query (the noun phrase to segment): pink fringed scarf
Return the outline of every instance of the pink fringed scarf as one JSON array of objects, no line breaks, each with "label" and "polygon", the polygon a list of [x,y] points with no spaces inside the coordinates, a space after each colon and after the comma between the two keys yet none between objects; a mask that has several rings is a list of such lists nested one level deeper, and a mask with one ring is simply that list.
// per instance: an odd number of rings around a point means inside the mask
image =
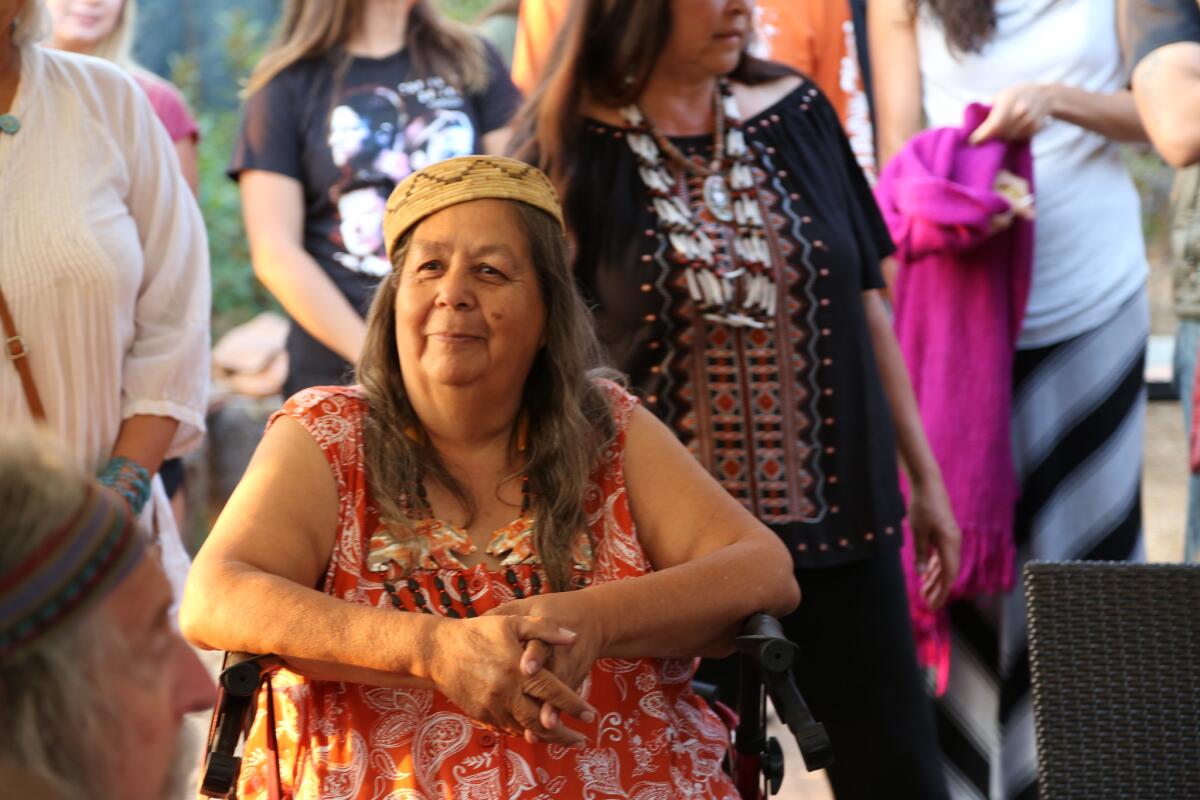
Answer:
[{"label": "pink fringed scarf", "polygon": [[[910,373],[925,428],[963,535],[961,568],[949,601],[1011,589],[1014,569],[1013,518],[1018,489],[1011,453],[1010,420],[1013,358],[1028,295],[1033,255],[1033,223],[1018,218],[1010,228],[994,234],[992,219],[1011,210],[1010,201],[995,191],[997,175],[1004,169],[1034,184],[1030,144],[991,141],[972,147],[969,134],[986,118],[989,108],[975,104],[966,109],[963,127],[931,130],[916,136],[883,170],[875,193],[894,241],[900,266],[894,288],[895,331]],[[948,615],[930,611],[919,594],[920,580],[915,571],[911,531],[906,523],[903,560],[920,663],[937,668],[937,693],[944,692],[949,670]]]}]

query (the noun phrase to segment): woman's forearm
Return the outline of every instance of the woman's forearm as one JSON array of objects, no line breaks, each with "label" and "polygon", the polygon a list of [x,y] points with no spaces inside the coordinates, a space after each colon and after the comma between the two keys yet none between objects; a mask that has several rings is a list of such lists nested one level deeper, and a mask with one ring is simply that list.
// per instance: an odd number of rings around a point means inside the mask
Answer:
[{"label": "woman's forearm", "polygon": [[258,244],[252,248],[253,263],[256,276],[302,328],[327,347],[349,362],[357,362],[365,337],[366,329],[364,320],[313,258],[299,244],[275,242]]},{"label": "woman's forearm", "polygon": [[179,421],[168,417],[145,415],[135,415],[124,420],[121,425],[111,455],[128,458],[141,466],[152,475],[158,471],[179,426]]},{"label": "woman's forearm", "polygon": [[324,662],[293,657],[281,658],[288,669],[311,680],[358,684],[388,688],[437,689],[432,680],[419,678],[409,675],[351,666],[345,664]]},{"label": "woman's forearm", "polygon": [[431,645],[435,637],[434,629],[441,621],[434,617],[354,604],[242,564],[204,562],[198,560],[188,581],[180,613],[181,630],[191,643],[204,648],[278,655],[301,673],[324,679],[371,683],[383,686],[431,687]]},{"label": "woman's forearm", "polygon": [[1147,134],[1137,110],[1132,93],[1126,90],[1110,93],[1098,93],[1059,84],[1051,86],[1052,100],[1051,115],[1058,119],[1092,131],[1114,141],[1131,142],[1147,142]]},{"label": "woman's forearm", "polygon": [[873,347],[884,391],[887,397],[895,428],[900,459],[911,484],[917,486],[934,479],[940,480],[940,469],[927,440],[909,375],[886,308],[877,291],[863,292],[863,300]]},{"label": "woman's forearm", "polygon": [[[728,655],[743,621],[758,611],[781,617],[795,609],[798,598],[791,559],[783,547],[764,547],[755,541],[738,542],[701,558],[668,569],[631,579],[595,585],[579,592],[580,613],[593,617],[602,631],[600,657],[623,658],[717,656]],[[570,620],[559,623],[570,628]]]},{"label": "woman's forearm", "polygon": [[182,176],[189,187],[194,197],[199,198],[199,183],[198,146],[196,140],[191,136],[175,141],[175,147],[178,158]]}]

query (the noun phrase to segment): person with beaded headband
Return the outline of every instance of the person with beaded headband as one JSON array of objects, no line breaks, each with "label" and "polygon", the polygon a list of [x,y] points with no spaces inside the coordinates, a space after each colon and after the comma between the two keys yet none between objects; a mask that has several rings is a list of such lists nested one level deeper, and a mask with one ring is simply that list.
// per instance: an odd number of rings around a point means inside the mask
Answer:
[{"label": "person with beaded headband", "polygon": [[[575,273],[593,310],[601,341],[642,399],[732,496],[778,534],[788,547],[805,600],[783,627],[805,654],[795,669],[800,689],[830,733],[837,763],[827,772],[837,798],[945,798],[947,790],[937,764],[933,718],[916,660],[899,552],[905,508],[898,487],[897,456],[915,489],[907,514],[917,538],[925,597],[938,606],[956,577],[960,534],[924,433],[883,299],[881,263],[894,247],[830,102],[814,84],[783,65],[756,59],[749,52],[753,4],[742,0],[586,0],[573,4],[539,84],[514,122],[513,152],[549,172],[564,196],[565,217],[575,243]],[[733,664],[701,667],[702,678],[731,687]]]},{"label": "person with beaded headband", "polygon": [[216,688],[193,650],[182,641],[170,620],[171,590],[137,522],[120,496],[85,478],[50,436],[8,431],[0,436],[0,611],[0,791],[12,798],[124,800],[161,800],[179,795],[199,753],[182,729],[183,714],[211,707]]},{"label": "person with beaded headband", "polygon": [[601,369],[593,329],[569,270],[561,209],[549,179],[529,164],[501,157],[475,156],[445,160],[408,176],[391,194],[383,227],[393,271],[383,279],[373,304],[356,387],[317,387],[295,394],[272,420],[257,454],[201,552],[189,581],[182,616],[185,634],[200,646],[276,653],[288,664],[262,703],[274,702],[280,724],[270,733],[260,712],[249,735],[238,797],[265,797],[278,778],[284,796],[318,796],[333,781],[344,798],[478,796],[587,798],[600,796],[737,798],[736,788],[721,768],[729,743],[724,725],[690,687],[696,654],[729,653],[740,622],[755,612],[788,613],[799,600],[781,542],[719,488],[657,420]]}]

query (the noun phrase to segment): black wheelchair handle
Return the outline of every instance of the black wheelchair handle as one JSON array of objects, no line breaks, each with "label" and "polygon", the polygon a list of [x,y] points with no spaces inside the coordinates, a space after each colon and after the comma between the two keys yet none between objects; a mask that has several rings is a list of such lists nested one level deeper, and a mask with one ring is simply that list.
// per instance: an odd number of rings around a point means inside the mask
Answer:
[{"label": "black wheelchair handle", "polygon": [[798,650],[797,646],[785,637],[779,620],[764,613],[756,613],[747,619],[743,625],[740,634],[735,639],[735,649],[753,659],[757,666],[769,673],[781,673],[790,669],[796,657]]},{"label": "black wheelchair handle", "polygon": [[780,621],[776,618],[765,613],[759,612],[747,618],[742,625],[740,636],[761,637],[770,637],[786,640]]},{"label": "black wheelchair handle", "polygon": [[759,678],[780,718],[795,738],[808,770],[813,771],[827,766],[834,760],[831,743],[823,726],[814,719],[791,674],[791,667],[798,655],[799,647],[785,637],[779,620],[763,613],[757,613],[746,620],[735,640],[735,649],[751,660],[758,669],[756,675],[744,671],[739,699],[739,710],[742,714],[736,739],[743,754],[760,752],[767,741],[763,721],[759,715],[757,698],[761,697]]},{"label": "black wheelchair handle", "polygon": [[234,796],[242,759],[237,754],[238,748],[253,722],[255,693],[262,684],[265,677],[283,666],[283,661],[276,656],[227,651],[219,681],[219,691],[210,726],[206,747],[205,761],[199,794],[212,798],[229,798]]},{"label": "black wheelchair handle", "polygon": [[268,654],[255,654],[240,652],[227,652],[220,678],[221,687],[227,692],[239,697],[250,697],[256,690],[264,677],[282,667],[284,662],[276,656]]},{"label": "black wheelchair handle", "polygon": [[791,674],[763,674],[766,690],[781,720],[792,733],[801,752],[807,771],[813,771],[825,768],[833,762],[833,748],[823,724],[815,721]]}]

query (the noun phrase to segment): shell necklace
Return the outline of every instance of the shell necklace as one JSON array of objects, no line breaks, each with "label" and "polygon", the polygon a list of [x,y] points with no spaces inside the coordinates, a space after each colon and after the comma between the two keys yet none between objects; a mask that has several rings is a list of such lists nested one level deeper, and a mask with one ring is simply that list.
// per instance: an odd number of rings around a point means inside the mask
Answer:
[{"label": "shell necklace", "polygon": [[[620,112],[631,130],[624,136],[638,163],[638,173],[651,198],[660,227],[665,229],[675,260],[684,267],[689,294],[707,320],[736,327],[766,328],[773,326],[777,296],[750,152],[743,134],[738,106],[727,81],[720,79],[714,92],[714,113],[716,124],[713,158],[707,168],[686,157],[652,124],[637,103],[622,108]],[[715,244],[696,221],[697,210],[672,191],[677,181],[669,170],[664,155],[694,176],[703,178],[703,203],[713,218],[734,228],[733,264],[718,265]]]}]

